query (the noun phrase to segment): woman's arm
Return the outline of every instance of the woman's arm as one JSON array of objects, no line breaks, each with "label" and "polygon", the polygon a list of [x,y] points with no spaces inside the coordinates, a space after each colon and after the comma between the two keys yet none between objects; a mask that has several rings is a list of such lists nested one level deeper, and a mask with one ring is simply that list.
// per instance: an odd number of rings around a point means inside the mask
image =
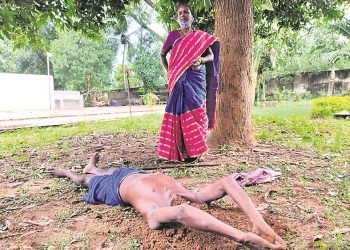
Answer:
[{"label": "woman's arm", "polygon": [[[193,62],[191,66],[197,67],[198,66],[201,64],[205,64],[207,62],[213,61],[214,59],[214,55],[210,47],[209,47],[204,54]],[[204,55],[206,56],[203,56]]]},{"label": "woman's arm", "polygon": [[166,57],[166,53],[161,52],[160,56],[161,62],[164,67],[166,70],[167,72],[168,68],[168,63]]},{"label": "woman's arm", "polygon": [[179,36],[179,31],[177,30],[173,31],[171,31],[168,35],[166,40],[163,45],[160,55],[161,62],[165,69],[168,70],[168,62],[166,57],[169,52],[172,48],[174,42]]},{"label": "woman's arm", "polygon": [[207,63],[205,62],[210,62],[214,60],[214,55],[210,47],[207,49],[207,53],[209,53],[204,57],[200,57],[201,59],[202,64]]}]

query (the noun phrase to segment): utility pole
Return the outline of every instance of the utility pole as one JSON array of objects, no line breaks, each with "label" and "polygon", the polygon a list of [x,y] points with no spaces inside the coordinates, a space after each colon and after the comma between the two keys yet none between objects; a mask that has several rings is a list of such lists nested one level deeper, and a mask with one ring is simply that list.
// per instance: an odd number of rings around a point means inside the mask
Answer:
[{"label": "utility pole", "polygon": [[52,53],[48,52],[47,53],[47,73],[48,77],[49,89],[49,105],[50,109],[52,109],[51,100],[52,100],[51,89],[51,84],[50,69],[50,62],[49,62],[52,55]]}]

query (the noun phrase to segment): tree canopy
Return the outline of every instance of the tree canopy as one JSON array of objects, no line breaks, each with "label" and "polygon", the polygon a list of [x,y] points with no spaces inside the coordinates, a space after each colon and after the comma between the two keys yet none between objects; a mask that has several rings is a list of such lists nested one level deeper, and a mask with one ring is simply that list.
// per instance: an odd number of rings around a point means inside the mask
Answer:
[{"label": "tree canopy", "polygon": [[[14,40],[15,44],[22,46],[27,43],[30,42],[39,46],[46,43],[41,36],[42,29],[49,22],[54,23],[58,28],[63,29],[67,28],[81,31],[88,35],[94,36],[98,33],[97,31],[109,26],[116,26],[120,27],[122,23],[126,22],[125,17],[128,6],[140,4],[141,0],[100,0],[96,1],[92,0],[54,0],[50,1],[38,0],[25,1],[3,0],[0,6],[0,38],[7,38]],[[256,0],[254,5],[255,35],[266,37],[276,32],[276,28],[299,29],[304,26],[313,19],[336,19],[343,15],[343,9],[348,0],[326,0],[322,1],[314,0]],[[157,10],[160,15],[160,20],[166,25],[169,30],[177,27],[175,11],[177,5],[181,2],[185,2],[193,6],[198,17],[196,21],[197,28],[209,31],[213,31],[214,23],[214,16],[212,0],[191,0],[187,1],[179,0],[170,1],[166,0],[160,0],[154,1],[148,0],[147,3]]]},{"label": "tree canopy", "polygon": [[40,32],[48,22],[54,23],[57,28],[62,29],[70,29],[79,30],[89,35],[94,36],[99,33],[97,31],[102,29],[107,26],[120,25],[120,22],[125,22],[125,11],[126,5],[130,2],[138,3],[138,0],[129,1],[127,0],[67,0],[54,0],[50,1],[42,0],[16,1],[18,0],[3,0],[0,5],[0,39],[5,37],[14,41],[17,46],[23,46],[29,42],[37,46],[46,44]]},{"label": "tree canopy", "polygon": [[[307,0],[303,1],[297,0],[256,0],[254,3],[254,11],[255,35],[266,37],[276,33],[276,29],[290,29],[297,30],[303,27],[312,20],[319,19],[326,19],[328,20],[340,18],[343,16],[345,6],[348,2],[348,0],[327,0],[323,1],[313,0]],[[195,15],[197,16],[196,23],[197,28],[212,32],[214,29],[214,22],[213,1],[207,0],[191,0],[187,1],[179,0],[172,1],[162,0],[157,0],[154,5],[155,9],[159,12],[160,18],[167,26],[169,30],[178,27],[176,21],[176,7],[181,3],[185,2],[194,7]]]}]

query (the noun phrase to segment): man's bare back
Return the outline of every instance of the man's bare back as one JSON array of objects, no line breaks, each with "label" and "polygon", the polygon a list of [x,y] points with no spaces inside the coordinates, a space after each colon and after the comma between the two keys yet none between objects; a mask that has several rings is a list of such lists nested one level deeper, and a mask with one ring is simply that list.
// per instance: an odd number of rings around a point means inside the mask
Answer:
[{"label": "man's bare back", "polygon": [[[198,192],[194,192],[185,188],[180,182],[159,172],[155,173],[148,173],[137,172],[127,175],[121,182],[119,188],[119,194],[124,204],[129,204],[135,208],[147,221],[150,229],[159,229],[163,223],[176,222],[183,224],[189,227],[220,234],[253,249],[286,249],[286,244],[263,219],[246,193],[238,184],[231,175],[223,178],[209,185]],[[205,212],[189,205],[185,203],[180,205],[172,206],[173,201],[177,196],[194,203],[208,203],[221,198],[228,194],[238,205],[248,217],[251,223],[251,233],[243,232],[224,223]],[[69,170],[54,168],[50,170],[53,175],[60,177],[68,177],[76,184],[88,186],[93,177],[97,178],[114,174],[119,169],[113,168],[105,169],[101,169],[96,166],[99,157],[97,152],[91,159],[89,164],[83,169],[83,175],[76,174]]]}]

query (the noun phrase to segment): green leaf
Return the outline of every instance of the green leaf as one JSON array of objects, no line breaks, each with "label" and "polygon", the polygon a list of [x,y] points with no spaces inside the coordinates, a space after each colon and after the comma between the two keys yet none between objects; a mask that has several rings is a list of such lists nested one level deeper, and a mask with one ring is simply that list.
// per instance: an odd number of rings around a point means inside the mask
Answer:
[{"label": "green leaf", "polygon": [[274,10],[271,0],[257,0],[255,1],[257,9],[261,11],[267,10],[272,11]]}]

